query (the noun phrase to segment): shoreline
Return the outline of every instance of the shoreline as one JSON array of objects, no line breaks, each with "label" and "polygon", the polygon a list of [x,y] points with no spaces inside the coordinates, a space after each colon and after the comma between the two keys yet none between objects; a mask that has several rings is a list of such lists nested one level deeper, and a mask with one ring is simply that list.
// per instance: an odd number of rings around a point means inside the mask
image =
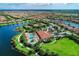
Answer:
[{"label": "shoreline", "polygon": [[75,19],[66,19],[67,21],[76,22],[74,23],[79,23],[79,20]]},{"label": "shoreline", "polygon": [[[24,31],[21,33],[16,35],[12,38],[11,43],[17,51],[21,53],[26,56],[28,56],[29,51],[33,51],[33,53],[29,56],[34,56],[35,53],[34,50],[28,47],[26,47],[20,44],[22,43],[18,42],[18,40],[20,40],[21,35],[26,31]],[[28,48],[29,48],[29,49],[28,50]]]},{"label": "shoreline", "polygon": [[5,23],[0,23],[1,28],[3,26],[5,26],[12,25],[21,23],[23,22],[17,22],[19,23],[14,22],[12,23],[7,23],[9,24]]}]

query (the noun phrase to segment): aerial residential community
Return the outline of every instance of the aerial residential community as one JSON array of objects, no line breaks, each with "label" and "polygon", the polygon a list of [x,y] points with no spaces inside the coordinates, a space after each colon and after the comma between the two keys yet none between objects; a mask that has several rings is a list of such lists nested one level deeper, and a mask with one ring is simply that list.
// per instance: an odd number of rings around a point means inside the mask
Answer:
[{"label": "aerial residential community", "polygon": [[0,55],[14,55],[21,56],[19,55],[24,56],[79,56],[79,13],[76,13],[76,10],[40,10],[42,11],[38,10],[10,10],[12,11],[8,10],[3,10],[5,11],[0,11],[0,46],[1,48],[0,53],[1,51]]}]

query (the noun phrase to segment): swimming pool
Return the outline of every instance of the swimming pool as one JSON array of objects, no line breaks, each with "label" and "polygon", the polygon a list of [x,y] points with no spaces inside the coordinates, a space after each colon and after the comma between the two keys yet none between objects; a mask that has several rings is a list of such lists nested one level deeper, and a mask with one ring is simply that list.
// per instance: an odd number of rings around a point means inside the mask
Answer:
[{"label": "swimming pool", "polygon": [[29,33],[29,37],[31,43],[32,39],[33,41],[34,35],[33,33]]}]

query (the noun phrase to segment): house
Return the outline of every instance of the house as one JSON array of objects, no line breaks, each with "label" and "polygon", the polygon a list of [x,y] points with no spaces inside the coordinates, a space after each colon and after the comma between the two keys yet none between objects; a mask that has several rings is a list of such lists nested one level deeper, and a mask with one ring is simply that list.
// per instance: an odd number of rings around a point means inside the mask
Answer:
[{"label": "house", "polygon": [[47,30],[48,31],[54,31],[55,29],[54,30],[53,26],[49,26]]},{"label": "house", "polygon": [[0,16],[0,23],[6,23],[6,18],[4,16]]}]

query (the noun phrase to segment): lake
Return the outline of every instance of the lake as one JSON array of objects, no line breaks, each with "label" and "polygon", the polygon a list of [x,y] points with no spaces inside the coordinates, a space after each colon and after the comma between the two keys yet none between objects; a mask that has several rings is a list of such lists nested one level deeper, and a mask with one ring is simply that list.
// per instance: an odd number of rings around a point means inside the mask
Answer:
[{"label": "lake", "polygon": [[19,56],[23,55],[14,49],[12,49],[11,41],[12,37],[19,33],[20,32],[18,32],[15,30],[17,26],[22,26],[22,24],[14,24],[16,25],[11,25],[0,27],[0,56]]}]

